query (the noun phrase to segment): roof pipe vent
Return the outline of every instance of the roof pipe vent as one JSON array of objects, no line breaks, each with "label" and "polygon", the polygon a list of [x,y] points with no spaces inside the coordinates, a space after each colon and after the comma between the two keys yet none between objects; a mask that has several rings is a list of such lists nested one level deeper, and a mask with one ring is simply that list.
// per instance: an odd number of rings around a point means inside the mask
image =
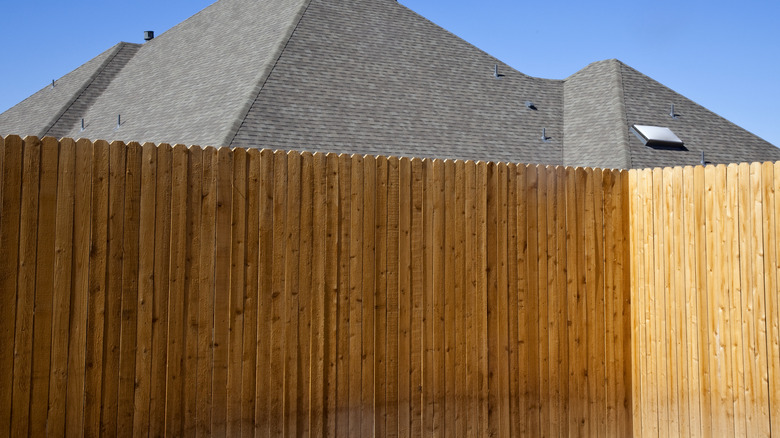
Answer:
[{"label": "roof pipe vent", "polygon": [[154,39],[154,31],[144,31],[144,40],[148,42]]}]

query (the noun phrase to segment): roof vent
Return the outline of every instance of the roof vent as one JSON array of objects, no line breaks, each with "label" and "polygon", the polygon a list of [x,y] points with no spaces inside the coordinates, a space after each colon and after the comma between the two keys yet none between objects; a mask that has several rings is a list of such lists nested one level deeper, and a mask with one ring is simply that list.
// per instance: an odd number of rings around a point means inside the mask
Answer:
[{"label": "roof vent", "polygon": [[672,132],[669,128],[663,127],[640,125],[632,125],[631,130],[643,143],[645,146],[654,147],[667,147],[680,148],[684,147],[683,141]]},{"label": "roof vent", "polygon": [[551,138],[552,137],[547,136],[546,132],[546,128],[543,128],[542,133],[541,140],[546,143],[550,142]]},{"label": "roof vent", "polygon": [[499,79],[505,76],[504,74],[499,73],[498,66],[496,63],[494,66],[494,70],[493,75],[495,79]]},{"label": "roof vent", "polygon": [[149,41],[153,39],[154,39],[154,31],[144,31],[144,40],[148,42]]},{"label": "roof vent", "polygon": [[673,118],[673,119],[677,119],[678,118],[678,114],[675,111],[675,106],[676,105],[672,104],[671,105],[669,116]]},{"label": "roof vent", "polygon": [[538,110],[538,109],[534,103],[530,101],[526,101],[525,104],[526,107],[531,110]]}]

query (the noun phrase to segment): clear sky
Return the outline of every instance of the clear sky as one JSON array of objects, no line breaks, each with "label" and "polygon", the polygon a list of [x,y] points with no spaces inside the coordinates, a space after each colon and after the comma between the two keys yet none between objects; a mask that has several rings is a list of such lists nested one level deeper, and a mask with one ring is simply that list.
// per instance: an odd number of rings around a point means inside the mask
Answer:
[{"label": "clear sky", "polygon": [[[622,0],[565,1],[561,0],[399,0],[404,5],[524,73],[545,78],[563,79],[594,61],[616,58],[709,109],[780,147],[780,57],[780,2],[773,0]],[[211,4],[214,0],[68,0],[0,0],[0,60],[0,113],[120,41],[143,42],[143,30],[154,30],[157,35]]]}]

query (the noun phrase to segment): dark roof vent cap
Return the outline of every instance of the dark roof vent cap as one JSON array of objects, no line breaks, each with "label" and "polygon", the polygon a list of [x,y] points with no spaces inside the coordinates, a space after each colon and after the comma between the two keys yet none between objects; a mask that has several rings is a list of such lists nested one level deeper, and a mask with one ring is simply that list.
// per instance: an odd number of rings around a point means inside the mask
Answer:
[{"label": "dark roof vent cap", "polygon": [[147,41],[154,39],[154,31],[144,31],[144,40]]}]

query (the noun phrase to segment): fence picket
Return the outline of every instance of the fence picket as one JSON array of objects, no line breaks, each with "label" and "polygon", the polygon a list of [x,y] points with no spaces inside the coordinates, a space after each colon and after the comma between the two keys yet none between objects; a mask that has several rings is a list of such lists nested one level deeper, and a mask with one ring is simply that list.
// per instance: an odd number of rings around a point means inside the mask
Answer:
[{"label": "fence picket", "polygon": [[[126,148],[125,168],[124,219],[123,230],[121,287],[119,348],[118,353],[118,377],[116,435],[132,436],[134,409],[135,374],[137,338],[137,316],[139,281],[140,241],[140,214],[142,149],[138,143],[129,143]],[[62,144],[61,154],[65,154],[67,145]]]},{"label": "fence picket", "polygon": [[[49,392],[49,422],[48,429],[52,435],[65,436],[65,420],[67,401],[68,349],[70,338],[72,306],[71,302],[74,247],[73,242],[75,187],[75,141],[64,138],[60,145],[60,151],[57,186],[56,213],[57,220],[54,247],[53,308],[57,310],[53,313],[52,350]],[[126,408],[132,413],[132,399]]]},{"label": "fence picket", "polygon": [[9,434],[122,435],[403,435],[471,434],[767,436],[776,428],[780,367],[777,219],[778,163],[615,171],[509,164],[185,147],[10,137],[0,138],[0,287],[4,288],[0,338],[14,353],[1,360],[0,428]]},{"label": "fence picket", "polygon": [[[36,264],[35,275],[33,343],[30,412],[31,418],[48,419],[50,372],[52,353],[52,318],[58,309],[53,308],[54,288],[53,290],[54,275],[55,243],[57,195],[59,143],[55,138],[46,137],[41,140],[40,184],[37,216],[34,221],[38,227],[37,233]],[[29,434],[36,436],[45,435],[47,421],[31,421]]]}]

